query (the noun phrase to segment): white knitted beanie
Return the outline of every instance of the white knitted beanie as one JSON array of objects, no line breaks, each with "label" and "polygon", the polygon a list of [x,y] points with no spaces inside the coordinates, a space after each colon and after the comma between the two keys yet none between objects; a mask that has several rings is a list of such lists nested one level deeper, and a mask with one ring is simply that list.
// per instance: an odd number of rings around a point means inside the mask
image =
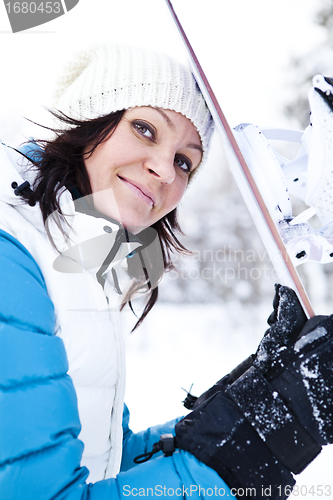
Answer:
[{"label": "white knitted beanie", "polygon": [[213,129],[213,120],[192,73],[188,68],[168,55],[132,46],[113,44],[96,45],[76,54],[74,60],[67,64],[57,86],[55,96],[55,107],[66,115],[76,119],[87,120],[106,115],[113,112],[140,106],[149,106],[176,111],[182,114],[194,124],[200,136],[204,152],[203,162],[207,154],[209,142]]}]

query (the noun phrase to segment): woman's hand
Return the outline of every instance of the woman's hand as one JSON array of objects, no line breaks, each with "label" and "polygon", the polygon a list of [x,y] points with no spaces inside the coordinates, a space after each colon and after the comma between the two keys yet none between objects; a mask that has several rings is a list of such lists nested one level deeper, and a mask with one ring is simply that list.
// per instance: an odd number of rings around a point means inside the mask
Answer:
[{"label": "woman's hand", "polygon": [[252,488],[257,498],[285,498],[290,494],[294,480],[291,473],[299,474],[321,451],[321,446],[333,442],[333,317],[314,317],[307,321],[296,296],[291,289],[277,285],[274,306],[274,311],[269,320],[271,324],[254,355],[218,383],[194,403],[194,410],[176,425],[177,444],[217,471],[230,487]]}]

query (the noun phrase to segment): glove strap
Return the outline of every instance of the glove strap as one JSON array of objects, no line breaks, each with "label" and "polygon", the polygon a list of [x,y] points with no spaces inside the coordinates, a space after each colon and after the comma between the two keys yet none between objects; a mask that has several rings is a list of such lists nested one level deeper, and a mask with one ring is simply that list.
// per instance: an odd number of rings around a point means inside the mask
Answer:
[{"label": "glove strap", "polygon": [[307,466],[321,452],[321,447],[300,423],[286,405],[279,395],[260,372],[252,366],[245,372],[243,376],[226,389],[226,394],[234,401],[268,447],[278,460],[293,473],[298,474],[304,470]]},{"label": "glove strap", "polygon": [[175,437],[170,433],[166,434],[162,434],[159,441],[153,444],[152,450],[150,452],[146,452],[142,454],[137,456],[133,459],[134,463],[139,464],[143,463],[149,460],[152,456],[162,450],[165,456],[171,456],[176,449],[177,448],[176,443]]}]

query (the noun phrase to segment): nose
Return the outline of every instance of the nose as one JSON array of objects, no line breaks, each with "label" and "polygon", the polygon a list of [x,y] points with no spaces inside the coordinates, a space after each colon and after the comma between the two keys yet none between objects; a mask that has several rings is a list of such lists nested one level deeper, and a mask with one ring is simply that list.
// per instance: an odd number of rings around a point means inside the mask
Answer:
[{"label": "nose", "polygon": [[145,161],[145,166],[151,175],[159,179],[161,183],[167,184],[171,184],[174,180],[176,174],[174,164],[174,155],[168,154],[157,154],[149,156]]}]

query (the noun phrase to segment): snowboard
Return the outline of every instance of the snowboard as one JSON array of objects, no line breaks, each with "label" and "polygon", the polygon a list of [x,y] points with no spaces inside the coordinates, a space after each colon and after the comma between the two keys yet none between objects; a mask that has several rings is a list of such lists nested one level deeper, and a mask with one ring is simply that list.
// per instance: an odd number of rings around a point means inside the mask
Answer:
[{"label": "snowboard", "polygon": [[[287,248],[282,237],[283,233],[290,229],[288,222],[292,217],[291,206],[285,181],[282,175],[280,166],[268,143],[268,139],[273,138],[279,139],[279,131],[269,130],[265,133],[253,125],[247,124],[242,124],[232,130],[226,118],[174,9],[171,0],[165,0],[188,53],[191,69],[213,117],[217,131],[221,137],[230,168],[260,236],[280,279],[281,283],[294,289],[307,316],[311,318],[314,314],[313,309],[295,266],[297,259],[307,258],[303,250],[295,253],[294,248],[292,254]],[[294,136],[288,134],[288,140],[299,142],[301,132],[295,131]]]}]

